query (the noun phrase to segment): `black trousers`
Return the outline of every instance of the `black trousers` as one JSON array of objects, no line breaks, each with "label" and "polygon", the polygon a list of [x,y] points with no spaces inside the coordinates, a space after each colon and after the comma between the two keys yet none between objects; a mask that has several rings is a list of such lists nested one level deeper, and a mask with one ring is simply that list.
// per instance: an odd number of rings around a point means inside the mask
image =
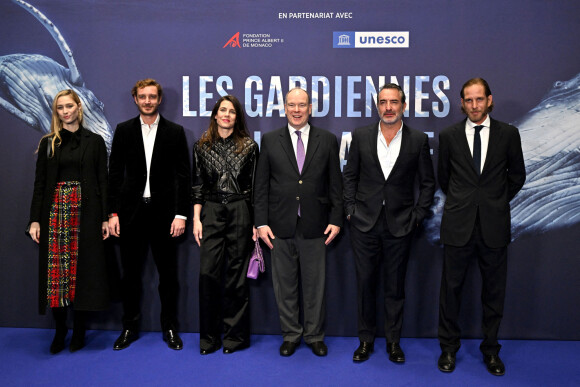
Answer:
[{"label": "black trousers", "polygon": [[469,242],[464,246],[459,247],[444,245],[444,264],[440,291],[439,324],[438,333],[441,349],[447,352],[456,352],[460,347],[460,328],[457,323],[461,301],[461,295],[467,270],[473,259],[477,259],[482,277],[482,292],[481,296],[483,311],[482,327],[484,338],[479,349],[486,355],[497,355],[501,347],[497,339],[499,328],[503,314],[507,274],[507,247],[497,248],[491,248],[485,245],[482,237],[478,218]]},{"label": "black trousers", "polygon": [[177,252],[176,239],[170,236],[171,223],[162,217],[160,211],[156,209],[154,204],[141,204],[133,223],[124,226],[121,219],[121,234],[120,239],[123,274],[122,281],[122,295],[124,311],[123,322],[124,329],[139,330],[139,323],[141,315],[142,279],[144,265],[149,247],[150,247],[159,277],[158,290],[161,302],[161,325],[163,330],[177,329],[177,306],[179,290],[177,268]]},{"label": "black trousers", "polygon": [[357,282],[358,320],[358,329],[359,341],[374,342],[376,331],[376,313],[377,289],[382,266],[385,322],[385,335],[388,343],[399,343],[402,325],[405,294],[405,280],[408,261],[413,232],[403,237],[395,237],[389,231],[383,209],[374,227],[369,232],[361,232],[355,227],[351,225],[351,241],[355,259]]},{"label": "black trousers", "polygon": [[200,349],[207,349],[221,342],[222,326],[224,334],[223,342],[225,347],[233,349],[248,346],[250,338],[249,315],[249,291],[246,274],[250,255],[253,247],[252,234],[252,222],[248,203],[244,199],[230,203],[217,203],[208,201],[203,206],[201,215],[202,229],[202,236],[200,250],[200,276],[199,280],[200,304]]}]

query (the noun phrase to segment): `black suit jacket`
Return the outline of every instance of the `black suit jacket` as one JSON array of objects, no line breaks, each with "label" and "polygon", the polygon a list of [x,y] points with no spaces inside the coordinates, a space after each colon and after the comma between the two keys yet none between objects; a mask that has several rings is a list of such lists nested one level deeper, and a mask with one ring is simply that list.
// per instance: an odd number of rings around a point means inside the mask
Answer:
[{"label": "black suit jacket", "polygon": [[288,125],[265,134],[262,139],[255,181],[254,194],[255,226],[269,225],[276,237],[289,238],[295,234],[298,208],[300,203],[302,225],[305,239],[322,237],[329,223],[341,227],[343,222],[342,183],[339,161],[337,138],[331,133],[311,125],[310,129],[306,155],[302,173],[298,172],[298,167],[289,132]]},{"label": "black suit jacket", "polygon": [[[403,125],[400,153],[387,180],[385,180],[378,157],[377,149],[378,137],[378,122],[355,130],[350,145],[347,163],[344,169],[344,201],[346,214],[350,216],[350,223],[362,232],[367,232],[377,223],[384,200],[387,223],[390,233],[397,237],[401,237],[410,233],[425,218],[433,199],[435,180],[427,135]],[[417,181],[419,193],[415,201],[415,181]]]},{"label": "black suit jacket", "polygon": [[507,246],[511,238],[511,230],[510,201],[522,187],[525,181],[526,174],[519,132],[515,127],[490,118],[489,142],[485,162],[480,177],[476,172],[466,136],[464,120],[442,131],[439,136],[438,180],[443,192],[447,195],[441,225],[441,240],[445,245],[462,246],[468,242],[472,233],[478,211],[482,236],[487,247],[496,248]]},{"label": "black suit jacket", "polygon": [[[160,117],[155,140],[150,169],[150,187],[152,203],[164,222],[170,225],[176,215],[187,216],[190,206],[190,164],[187,143],[183,127]],[[138,115],[137,117],[117,125],[113,140],[109,162],[109,213],[117,213],[121,223],[126,224],[131,224],[142,200],[147,176],[146,159],[140,119]]]}]

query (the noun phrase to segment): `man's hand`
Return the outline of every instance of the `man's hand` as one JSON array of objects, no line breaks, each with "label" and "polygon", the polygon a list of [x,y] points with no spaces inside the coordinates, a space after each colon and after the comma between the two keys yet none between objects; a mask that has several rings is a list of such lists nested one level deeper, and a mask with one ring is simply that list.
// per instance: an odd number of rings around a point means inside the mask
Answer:
[{"label": "man's hand", "polygon": [[258,231],[254,225],[253,229],[253,233],[252,238],[254,242],[259,238],[259,234]]},{"label": "man's hand", "polygon": [[258,232],[259,236],[270,249],[273,249],[273,246],[270,240],[271,239],[275,239],[275,237],[272,231],[268,225],[258,228]]},{"label": "man's hand", "polygon": [[172,237],[177,237],[183,234],[185,229],[185,225],[186,221],[182,219],[175,218],[172,223],[171,226],[170,233]]},{"label": "man's hand", "polygon": [[325,245],[329,245],[336,236],[337,235],[338,235],[340,231],[340,227],[330,224],[329,224],[326,229],[324,233],[325,235],[328,234],[329,234],[325,242]]},{"label": "man's hand", "polygon": [[102,232],[103,240],[106,240],[109,236],[109,231],[108,222],[106,221],[104,222],[102,222]]},{"label": "man's hand", "polygon": [[120,227],[119,218],[118,216],[114,216],[109,218],[108,223],[108,227],[110,235],[117,237],[121,236],[120,235]]}]

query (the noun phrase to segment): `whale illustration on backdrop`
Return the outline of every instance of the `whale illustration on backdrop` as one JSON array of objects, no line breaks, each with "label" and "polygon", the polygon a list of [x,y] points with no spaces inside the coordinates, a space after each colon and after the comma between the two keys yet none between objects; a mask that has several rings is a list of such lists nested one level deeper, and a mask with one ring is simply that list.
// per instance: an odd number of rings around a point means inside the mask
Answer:
[{"label": "whale illustration on backdrop", "polygon": [[[511,202],[512,226],[512,240],[524,234],[539,233],[571,226],[580,222],[580,131],[578,127],[580,120],[580,74],[567,81],[557,81],[542,101],[514,125],[519,128],[527,176],[525,185]],[[438,190],[435,195],[435,200],[431,209],[432,215],[424,224],[427,237],[433,243],[439,242],[439,233],[445,197],[442,191]]]},{"label": "whale illustration on backdrop", "polygon": [[29,125],[43,133],[49,133],[52,113],[52,104],[55,94],[64,89],[73,89],[79,96],[83,104],[83,109],[85,125],[88,129],[102,136],[109,152],[112,140],[112,130],[104,114],[104,104],[98,100],[91,90],[87,88],[77,67],[71,50],[58,29],[46,16],[33,6],[22,0],[11,0],[33,15],[48,30],[55,40],[65,58],[68,68],[64,67],[52,59],[42,55],[34,54],[11,54],[0,57],[0,106]]}]

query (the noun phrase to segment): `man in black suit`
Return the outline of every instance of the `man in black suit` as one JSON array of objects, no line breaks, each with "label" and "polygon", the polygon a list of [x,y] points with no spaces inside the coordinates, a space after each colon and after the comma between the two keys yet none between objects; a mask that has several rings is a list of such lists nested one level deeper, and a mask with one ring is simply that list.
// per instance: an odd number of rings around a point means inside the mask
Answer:
[{"label": "man in black suit", "polygon": [[[261,238],[271,250],[273,284],[284,339],[279,355],[288,356],[293,354],[302,337],[316,355],[325,356],[328,352],[324,343],[326,247],[338,234],[342,225],[342,183],[336,137],[328,131],[309,125],[308,120],[312,110],[310,97],[304,89],[294,88],[286,94],[285,109],[288,125],[263,135],[255,180],[255,222]],[[298,285],[300,276],[302,281],[304,325],[299,322],[299,290]]]},{"label": "man in black suit", "polygon": [[[410,248],[414,232],[427,214],[433,199],[435,181],[427,134],[412,129],[401,121],[406,107],[405,93],[398,84],[388,83],[379,90],[377,105],[380,121],[354,131],[344,172],[344,202],[347,218],[350,222],[351,241],[355,258],[357,281],[358,319],[358,332],[360,343],[353,356],[355,363],[367,360],[373,350],[376,331],[376,290],[380,274],[379,267],[383,265],[385,321],[385,331],[389,360],[402,364],[406,358],[399,344],[403,316],[405,277]],[[415,201],[415,193],[418,187],[418,197]]]},{"label": "man in black suit", "polygon": [[123,331],[114,344],[114,350],[124,349],[138,338],[142,284],[142,272],[149,245],[160,277],[158,291],[161,299],[161,323],[164,339],[171,349],[182,350],[183,344],[177,332],[177,309],[178,287],[176,247],[177,237],[183,234],[190,201],[190,165],[186,139],[183,127],[164,119],[157,111],[162,99],[162,86],[152,79],[137,81],[131,92],[140,112],[139,116],[118,125],[115,132],[109,162],[109,227],[111,235],[120,237],[123,273],[122,284],[124,314],[123,319]]},{"label": "man in black suit", "polygon": [[442,131],[439,137],[438,179],[443,192],[447,195],[441,225],[441,240],[444,244],[444,264],[441,284],[438,334],[442,353],[438,361],[438,368],[444,372],[452,372],[455,367],[455,355],[460,346],[460,329],[457,323],[462,289],[467,269],[474,258],[478,261],[482,278],[483,333],[484,339],[480,346],[488,371],[494,375],[504,375],[505,367],[499,356],[498,332],[503,313],[507,272],[507,247],[511,239],[510,202],[524,184],[526,174],[519,133],[517,128],[489,117],[493,104],[491,89],[483,78],[475,78],[466,82],[460,91],[462,110],[468,118]]}]

